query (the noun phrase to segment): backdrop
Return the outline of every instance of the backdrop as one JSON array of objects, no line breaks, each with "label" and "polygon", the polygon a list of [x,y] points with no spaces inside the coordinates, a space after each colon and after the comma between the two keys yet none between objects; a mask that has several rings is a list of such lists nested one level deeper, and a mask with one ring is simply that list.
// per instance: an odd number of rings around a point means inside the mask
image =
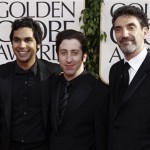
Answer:
[{"label": "backdrop", "polygon": [[[123,58],[123,55],[116,43],[116,40],[112,29],[112,25],[111,21],[112,19],[112,15],[115,9],[126,4],[131,5],[133,5],[138,7],[141,9],[147,14],[149,22],[150,22],[150,1],[148,0],[113,0],[110,4],[110,0],[104,0],[104,3],[102,8],[101,17],[101,26],[100,24],[101,30],[102,32],[106,32],[107,36],[107,38],[106,42],[102,41],[100,44],[100,64],[99,73],[101,78],[105,83],[109,83],[108,80],[109,72],[111,65]],[[149,48],[150,46],[150,33],[146,41],[147,48]]]},{"label": "backdrop", "polygon": [[17,1],[11,0],[4,0],[0,2],[0,64],[2,64],[15,59],[9,38],[10,31],[11,29],[11,25],[14,20],[19,18],[28,16],[31,17],[39,22],[44,32],[44,35],[42,44],[40,49],[37,53],[38,58],[49,60],[47,61],[57,62],[57,57],[55,51],[55,37],[58,32],[63,30],[66,29],[73,29],[80,30],[79,18],[80,16],[81,10],[85,9],[85,5],[84,0],[21,0]]}]

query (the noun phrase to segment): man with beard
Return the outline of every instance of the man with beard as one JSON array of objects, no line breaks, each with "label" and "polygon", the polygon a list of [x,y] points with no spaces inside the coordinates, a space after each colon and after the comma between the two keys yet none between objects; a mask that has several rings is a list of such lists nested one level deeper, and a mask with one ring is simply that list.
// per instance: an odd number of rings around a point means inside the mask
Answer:
[{"label": "man with beard", "polygon": [[110,86],[110,97],[109,131],[109,150],[146,150],[150,149],[150,91],[150,54],[147,50],[145,44],[145,40],[148,34],[149,26],[147,17],[144,12],[140,9],[134,6],[124,6],[117,9],[114,13],[112,21],[117,43],[124,55],[124,59],[123,59],[112,66],[110,70],[109,80]]}]

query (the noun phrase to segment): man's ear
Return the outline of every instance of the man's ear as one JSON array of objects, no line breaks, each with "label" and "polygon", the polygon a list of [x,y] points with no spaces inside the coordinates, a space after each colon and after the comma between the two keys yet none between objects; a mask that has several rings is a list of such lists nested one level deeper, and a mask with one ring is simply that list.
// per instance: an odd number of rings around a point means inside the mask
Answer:
[{"label": "man's ear", "polygon": [[87,56],[86,52],[83,56],[83,62],[86,62]]},{"label": "man's ear", "polygon": [[40,44],[38,44],[37,47],[38,51],[40,48]]},{"label": "man's ear", "polygon": [[150,30],[146,27],[143,28],[144,34],[144,39],[146,39],[149,31]]}]

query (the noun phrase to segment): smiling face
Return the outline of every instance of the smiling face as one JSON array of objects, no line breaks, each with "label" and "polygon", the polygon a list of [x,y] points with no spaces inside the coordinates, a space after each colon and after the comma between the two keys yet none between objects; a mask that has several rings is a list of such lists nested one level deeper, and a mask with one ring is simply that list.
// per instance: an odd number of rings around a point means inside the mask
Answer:
[{"label": "smiling face", "polygon": [[58,54],[58,60],[62,69],[64,73],[64,77],[68,80],[71,80],[78,76],[83,72],[84,68],[84,64],[82,64],[86,61],[87,55],[88,54],[83,54],[82,50],[81,49],[81,45],[79,41],[75,39],[69,39],[71,40],[64,39],[66,40],[63,40],[59,47]]},{"label": "smiling face", "polygon": [[14,53],[16,56],[16,60],[18,64],[21,68],[27,67],[28,70],[34,63],[36,58],[36,54],[37,48],[38,47],[35,39],[33,36],[33,32],[31,28],[25,27],[21,28],[20,28],[14,31],[14,33],[12,42],[12,46]]},{"label": "smiling face", "polygon": [[137,55],[139,52],[143,50],[144,46],[144,38],[145,40],[148,33],[148,28],[146,27],[141,27],[139,22],[137,18],[133,16],[124,15],[117,18],[114,24],[114,29],[118,45],[119,46],[121,50],[124,54],[127,59],[130,59]]}]

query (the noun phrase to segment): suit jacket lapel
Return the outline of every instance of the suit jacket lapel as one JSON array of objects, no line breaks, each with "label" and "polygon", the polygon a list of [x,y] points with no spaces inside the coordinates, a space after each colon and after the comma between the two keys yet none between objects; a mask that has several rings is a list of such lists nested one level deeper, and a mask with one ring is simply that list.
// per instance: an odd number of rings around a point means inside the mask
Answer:
[{"label": "suit jacket lapel", "polygon": [[52,96],[51,99],[51,117],[53,124],[54,127],[56,131],[57,132],[59,124],[59,111],[58,113],[59,108],[58,110],[59,100],[60,88],[61,84],[60,77],[59,77],[55,80],[56,79],[52,80],[55,82],[52,83],[52,87],[50,88],[52,88],[51,95]]},{"label": "suit jacket lapel", "polygon": [[45,127],[47,126],[47,115],[48,111],[49,97],[49,89],[48,87],[50,86],[49,83],[50,74],[47,69],[45,65],[42,61],[38,60],[38,64],[40,76],[41,88],[41,100],[42,110],[43,116]]},{"label": "suit jacket lapel", "polygon": [[[113,108],[114,108],[112,112],[114,113],[112,113],[113,117],[117,117],[115,116],[117,115],[120,104],[120,100],[118,99],[119,93],[119,88],[121,80],[121,76],[124,63],[124,60],[121,60],[119,64],[118,65],[118,66],[115,71],[116,72],[111,75],[113,76],[112,79],[113,79],[112,82],[113,82],[112,85],[115,85],[112,87],[111,88],[112,92],[113,91],[112,93],[111,100],[113,103],[112,102]],[[115,88],[113,87],[115,86]]]},{"label": "suit jacket lapel", "polygon": [[67,106],[66,111],[63,118],[62,123],[62,124],[68,121],[71,116],[75,111],[76,110],[77,110],[86,99],[90,93],[92,89],[90,85],[88,84],[90,83],[85,82],[81,84],[79,84],[79,85],[74,91],[69,102]]},{"label": "suit jacket lapel", "polygon": [[140,67],[132,81],[129,86],[127,90],[124,94],[123,98],[122,98],[120,106],[118,112],[127,104],[133,94],[135,93],[139,86],[140,86],[147,76],[148,71],[150,71],[150,54],[149,51],[144,61]]},{"label": "suit jacket lapel", "polygon": [[11,116],[11,112],[12,98],[12,77],[13,79],[12,74],[9,75],[11,76],[9,76],[5,79],[3,80],[4,86],[3,88],[5,88],[4,91],[5,89],[4,93],[6,93],[7,90],[7,94],[2,94],[4,97],[3,98],[5,105],[4,103],[4,108],[6,123],[7,127],[10,132],[10,126]]}]

